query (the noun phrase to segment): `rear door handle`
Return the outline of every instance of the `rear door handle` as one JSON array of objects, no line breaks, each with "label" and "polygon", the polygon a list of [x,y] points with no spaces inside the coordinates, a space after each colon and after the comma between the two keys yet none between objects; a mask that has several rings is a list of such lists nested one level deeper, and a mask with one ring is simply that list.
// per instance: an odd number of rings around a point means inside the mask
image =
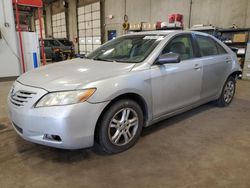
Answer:
[{"label": "rear door handle", "polygon": [[195,64],[194,69],[196,70],[200,70],[201,69],[201,65],[197,64]]},{"label": "rear door handle", "polygon": [[227,58],[225,59],[226,63],[231,63],[232,61],[232,59],[231,58]]}]

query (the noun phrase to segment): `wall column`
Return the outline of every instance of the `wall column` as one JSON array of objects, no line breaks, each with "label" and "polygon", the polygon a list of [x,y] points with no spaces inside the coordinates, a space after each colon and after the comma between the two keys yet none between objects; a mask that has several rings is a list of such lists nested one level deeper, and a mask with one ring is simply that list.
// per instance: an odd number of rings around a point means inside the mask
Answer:
[{"label": "wall column", "polygon": [[68,32],[69,40],[73,42],[75,47],[75,51],[77,54],[78,50],[78,43],[75,42],[75,38],[79,37],[78,36],[78,34],[77,29],[78,31],[77,22],[77,0],[71,0],[69,1],[68,2]]},{"label": "wall column", "polygon": [[46,12],[45,23],[46,30],[45,28],[46,32],[46,36],[48,37],[52,37],[53,36],[52,23],[52,13],[51,9],[52,11],[51,5],[47,5],[45,8]]}]

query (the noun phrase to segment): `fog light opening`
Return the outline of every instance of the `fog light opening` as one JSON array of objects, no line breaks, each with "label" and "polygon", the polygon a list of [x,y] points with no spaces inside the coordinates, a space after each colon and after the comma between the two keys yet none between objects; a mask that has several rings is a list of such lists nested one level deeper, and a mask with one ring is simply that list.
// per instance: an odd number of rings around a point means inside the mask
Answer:
[{"label": "fog light opening", "polygon": [[59,142],[62,141],[60,137],[61,136],[55,135],[45,134],[44,137],[44,139],[48,140],[55,141]]}]

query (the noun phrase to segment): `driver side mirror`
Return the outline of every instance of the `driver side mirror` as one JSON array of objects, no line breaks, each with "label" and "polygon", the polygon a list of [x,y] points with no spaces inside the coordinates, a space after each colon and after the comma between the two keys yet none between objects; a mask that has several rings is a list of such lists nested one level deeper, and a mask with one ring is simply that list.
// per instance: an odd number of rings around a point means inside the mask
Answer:
[{"label": "driver side mirror", "polygon": [[180,56],[179,54],[175,53],[168,53],[160,55],[157,61],[157,64],[160,65],[166,64],[169,63],[179,63],[181,61]]}]

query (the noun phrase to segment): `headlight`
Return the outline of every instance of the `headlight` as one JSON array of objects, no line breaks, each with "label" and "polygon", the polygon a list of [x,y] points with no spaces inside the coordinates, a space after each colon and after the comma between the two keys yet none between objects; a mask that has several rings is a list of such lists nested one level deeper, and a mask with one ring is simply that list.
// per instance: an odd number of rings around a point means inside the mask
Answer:
[{"label": "headlight", "polygon": [[93,95],[96,90],[95,88],[91,88],[93,89],[79,90],[72,91],[56,92],[50,93],[41,98],[35,106],[36,107],[56,106],[74,104],[86,101],[87,99]]}]

